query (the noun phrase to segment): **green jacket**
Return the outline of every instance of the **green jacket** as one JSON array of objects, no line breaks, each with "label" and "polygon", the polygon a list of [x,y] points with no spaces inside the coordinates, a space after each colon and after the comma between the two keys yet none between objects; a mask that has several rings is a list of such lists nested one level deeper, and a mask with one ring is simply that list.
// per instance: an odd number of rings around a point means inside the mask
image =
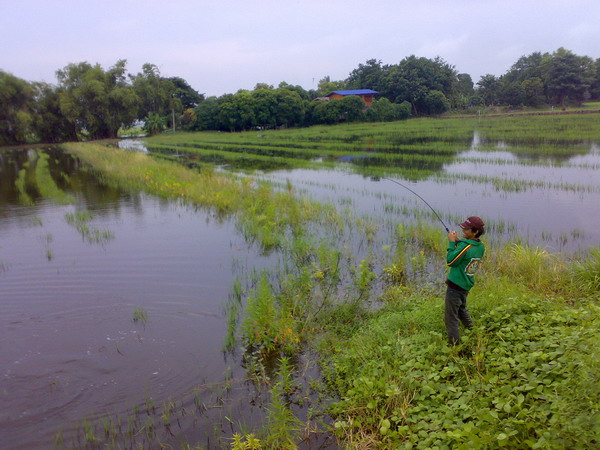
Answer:
[{"label": "green jacket", "polygon": [[449,241],[447,252],[447,264],[450,268],[448,280],[460,287],[468,291],[474,286],[475,282],[474,275],[485,253],[485,247],[483,243],[477,240],[461,239],[457,242]]}]

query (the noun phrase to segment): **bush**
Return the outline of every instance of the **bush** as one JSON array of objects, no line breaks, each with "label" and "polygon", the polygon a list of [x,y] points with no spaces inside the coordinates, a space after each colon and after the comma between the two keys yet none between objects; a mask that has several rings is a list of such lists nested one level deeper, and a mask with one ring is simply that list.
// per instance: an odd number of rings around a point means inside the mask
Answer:
[{"label": "bush", "polygon": [[432,90],[427,93],[424,100],[424,112],[428,114],[435,115],[442,114],[450,109],[450,102],[442,92],[437,90]]}]

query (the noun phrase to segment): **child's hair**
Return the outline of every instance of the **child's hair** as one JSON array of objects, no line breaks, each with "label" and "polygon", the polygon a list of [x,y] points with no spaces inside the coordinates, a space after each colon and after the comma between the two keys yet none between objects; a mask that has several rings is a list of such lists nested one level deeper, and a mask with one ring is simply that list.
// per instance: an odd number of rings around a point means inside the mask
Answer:
[{"label": "child's hair", "polygon": [[471,230],[475,233],[475,237],[478,238],[484,234],[485,234],[485,229],[483,228],[472,228]]}]

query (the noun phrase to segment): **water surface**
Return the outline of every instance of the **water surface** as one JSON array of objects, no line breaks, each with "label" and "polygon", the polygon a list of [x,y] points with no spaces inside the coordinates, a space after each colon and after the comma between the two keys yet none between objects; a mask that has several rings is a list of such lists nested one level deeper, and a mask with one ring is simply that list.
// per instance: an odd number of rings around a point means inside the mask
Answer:
[{"label": "water surface", "polygon": [[[0,430],[3,448],[30,448],[51,447],[57,430],[63,430],[67,443],[83,419],[105,414],[127,418],[136,406],[151,400],[158,408],[165,401],[183,399],[195,390],[208,406],[227,371],[242,381],[233,386],[241,391],[236,394],[247,403],[239,357],[226,357],[222,351],[226,330],[224,309],[234,277],[248,268],[269,264],[269,260],[247,245],[239,236],[231,222],[219,220],[206,211],[140,194],[127,194],[104,185],[87,172],[81,170],[77,162],[51,150],[52,177],[75,199],[72,204],[61,205],[40,196],[30,180],[28,191],[35,200],[35,205],[21,205],[14,182],[27,160],[34,166],[37,155],[18,152],[1,153],[0,228],[0,394],[3,407],[0,413]],[[204,444],[214,436],[213,427],[220,420],[207,417],[194,424],[183,424],[181,429],[173,430],[175,443],[181,437],[202,440]],[[107,232],[105,239],[90,241],[65,219],[66,214],[87,210],[92,215],[87,227]],[[133,322],[133,313],[142,309],[147,315],[147,324]],[[12,188],[5,180],[13,180]]]}]

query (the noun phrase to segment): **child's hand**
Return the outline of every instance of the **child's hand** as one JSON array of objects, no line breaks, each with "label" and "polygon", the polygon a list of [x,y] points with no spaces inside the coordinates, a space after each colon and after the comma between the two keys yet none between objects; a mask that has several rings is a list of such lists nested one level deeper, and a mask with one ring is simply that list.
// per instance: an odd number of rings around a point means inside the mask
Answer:
[{"label": "child's hand", "polygon": [[457,242],[459,239],[457,234],[455,231],[451,231],[448,233],[448,237],[449,241]]}]

